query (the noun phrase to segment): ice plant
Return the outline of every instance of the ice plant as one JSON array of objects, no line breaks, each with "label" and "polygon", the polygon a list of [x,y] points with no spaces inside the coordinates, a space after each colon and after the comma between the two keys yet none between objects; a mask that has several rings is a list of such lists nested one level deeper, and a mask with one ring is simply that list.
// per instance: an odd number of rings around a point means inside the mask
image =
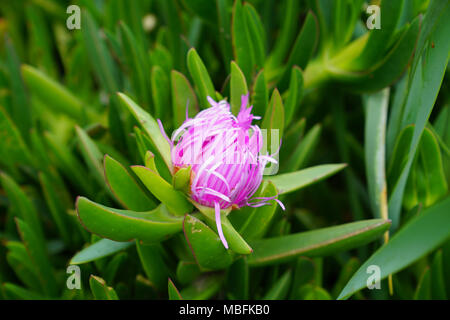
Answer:
[{"label": "ice plant", "polygon": [[[221,209],[231,208],[236,209],[245,206],[257,207],[270,204],[270,199],[278,202],[284,210],[283,204],[276,197],[268,197],[252,198],[262,181],[264,168],[268,162],[276,163],[275,159],[268,154],[260,154],[263,146],[263,138],[261,130],[257,125],[252,125],[252,119],[260,119],[251,113],[252,106],[247,107],[248,103],[248,95],[243,95],[241,101],[241,108],[237,117],[231,113],[229,104],[224,100],[217,102],[208,97],[211,107],[198,113],[194,118],[189,118],[187,114],[185,122],[172,134],[172,138],[168,140],[171,146],[171,157],[174,171],[184,167],[191,166],[191,174],[190,197],[200,205],[215,208],[215,218],[220,239],[227,249],[228,245],[223,233],[221,225]],[[162,132],[162,125],[159,121]]]}]

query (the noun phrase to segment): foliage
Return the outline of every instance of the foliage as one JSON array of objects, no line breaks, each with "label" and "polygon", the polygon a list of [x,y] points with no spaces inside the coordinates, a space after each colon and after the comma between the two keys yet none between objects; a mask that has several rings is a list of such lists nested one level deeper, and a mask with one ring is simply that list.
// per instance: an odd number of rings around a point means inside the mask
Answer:
[{"label": "foliage", "polygon": [[[366,29],[368,0],[249,1],[233,0],[54,1],[23,0],[1,3],[0,20],[0,297],[6,299],[341,299],[447,299],[450,295],[450,276],[443,271],[450,269],[450,201],[448,187],[450,180],[450,114],[447,65],[450,51],[450,3],[441,0],[381,1],[381,29]],[[169,134],[181,125],[187,112],[191,117],[208,106],[207,97],[228,99],[235,114],[239,111],[241,96],[248,93],[261,129],[278,129],[282,138],[277,175],[266,175],[255,196],[270,197],[279,194],[287,211],[276,205],[222,211],[222,228],[231,249],[225,250],[218,236],[213,209],[192,203],[186,193],[191,171],[187,168],[173,174],[169,145],[157,124],[159,118]],[[66,7],[74,3],[81,8],[81,29],[71,30],[66,27]],[[382,279],[381,290],[367,290],[367,266],[379,265]],[[81,290],[71,290],[66,286],[68,264],[81,268]],[[268,146],[278,139],[268,134]]]}]

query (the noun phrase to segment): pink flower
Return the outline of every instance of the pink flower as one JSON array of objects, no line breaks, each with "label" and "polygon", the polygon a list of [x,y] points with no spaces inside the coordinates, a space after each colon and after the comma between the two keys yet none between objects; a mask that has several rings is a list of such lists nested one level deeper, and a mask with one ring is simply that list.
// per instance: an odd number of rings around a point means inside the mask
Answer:
[{"label": "pink flower", "polygon": [[[253,119],[260,119],[251,114],[252,105],[247,108],[248,100],[248,95],[243,95],[241,101],[241,108],[237,118],[231,113],[229,104],[224,100],[217,102],[208,97],[211,107],[200,112],[193,118],[189,118],[186,114],[186,121],[173,133],[172,138],[169,142],[171,146],[171,157],[175,172],[179,168],[191,166],[192,177],[191,178],[190,195],[193,200],[204,206],[215,208],[215,215],[218,233],[223,244],[228,250],[228,245],[222,230],[220,218],[220,209],[248,206],[257,207],[268,204],[268,200],[275,200],[284,208],[280,201],[276,197],[264,198],[251,198],[262,182],[264,168],[268,162],[277,162],[272,156],[260,154],[263,143],[261,129],[256,125],[251,124]],[[158,119],[162,131],[162,125]]]}]

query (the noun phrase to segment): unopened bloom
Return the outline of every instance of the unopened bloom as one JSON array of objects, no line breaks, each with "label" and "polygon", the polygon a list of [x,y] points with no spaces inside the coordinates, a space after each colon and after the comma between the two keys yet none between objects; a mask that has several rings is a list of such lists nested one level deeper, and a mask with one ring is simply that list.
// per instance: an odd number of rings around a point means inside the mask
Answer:
[{"label": "unopened bloom", "polygon": [[227,242],[223,234],[220,218],[220,210],[231,207],[232,209],[247,206],[257,207],[268,204],[268,200],[275,200],[284,208],[276,197],[262,198],[252,198],[262,181],[264,168],[268,162],[277,162],[272,156],[260,154],[263,144],[261,129],[256,125],[252,125],[252,119],[260,119],[251,114],[252,106],[248,107],[248,95],[243,95],[241,102],[241,108],[237,117],[230,112],[230,105],[224,100],[217,102],[208,97],[211,107],[200,112],[193,118],[189,118],[186,114],[186,121],[174,132],[169,142],[171,146],[171,158],[175,171],[183,167],[191,166],[191,174],[190,197],[198,203],[204,206],[215,208],[215,217],[219,236],[224,246],[228,248]]}]

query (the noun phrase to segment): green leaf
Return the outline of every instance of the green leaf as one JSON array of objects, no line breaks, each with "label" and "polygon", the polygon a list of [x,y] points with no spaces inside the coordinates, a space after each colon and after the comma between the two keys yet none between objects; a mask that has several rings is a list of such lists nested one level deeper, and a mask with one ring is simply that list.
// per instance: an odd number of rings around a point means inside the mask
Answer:
[{"label": "green leaf", "polygon": [[50,210],[50,212],[60,234],[66,244],[72,243],[71,236],[70,221],[66,211],[65,205],[59,196],[57,190],[55,190],[55,186],[50,178],[44,173],[40,172],[39,175],[40,184],[41,184],[45,199]]},{"label": "green leaf", "polygon": [[198,265],[203,270],[214,270],[223,269],[229,266],[232,262],[232,258],[229,252],[225,248],[220,240],[219,236],[203,222],[191,215],[186,215],[183,224],[183,228],[186,239]]},{"label": "green leaf", "polygon": [[209,96],[214,99],[215,97],[215,90],[213,84],[206,68],[201,59],[194,48],[191,48],[188,53],[187,58],[187,65],[191,76],[197,89],[198,96],[200,101],[200,107],[203,109],[209,107],[209,103],[206,98]]},{"label": "green leaf", "polygon": [[44,300],[47,298],[46,297],[40,294],[36,293],[32,291],[16,285],[12,283],[2,283],[2,288],[4,292],[6,298],[12,300],[19,300],[17,299],[26,300]]},{"label": "green leaf", "polygon": [[0,162],[5,164],[11,166],[18,164],[31,164],[33,160],[32,159],[30,152],[25,143],[20,133],[15,124],[11,120],[4,109],[0,105],[0,138],[2,142],[0,145]]},{"label": "green leaf", "polygon": [[358,258],[354,257],[352,257],[347,261],[343,267],[335,284],[332,291],[332,295],[333,297],[337,297],[347,283],[355,272],[357,271],[361,264]]},{"label": "green leaf", "polygon": [[85,10],[81,13],[83,17],[81,29],[85,48],[86,48],[91,66],[103,88],[105,88],[110,95],[119,90],[119,73],[112,57],[99,33],[99,30],[92,16],[89,11]]},{"label": "green leaf", "polygon": [[265,57],[266,53],[266,39],[264,27],[258,14],[254,7],[250,3],[246,2],[244,5],[244,14],[248,31],[249,38],[252,42],[252,46],[254,58],[255,65],[261,68],[264,66]]},{"label": "green leaf", "polygon": [[[271,222],[277,208],[277,204],[274,200],[270,205],[257,208],[252,213],[248,218],[240,229],[240,234],[246,239],[258,239],[263,237],[267,230]],[[264,188],[261,195],[258,195],[258,197],[271,197],[276,196],[278,192],[273,183],[269,182]]]},{"label": "green leaf", "polygon": [[188,113],[189,117],[193,117],[199,111],[197,98],[193,89],[187,78],[181,73],[173,69],[171,72],[172,103],[174,124],[173,124],[175,128],[180,127],[185,120],[185,112],[187,106],[188,108]]},{"label": "green leaf", "polygon": [[214,25],[217,21],[215,2],[211,1],[207,2],[205,2],[202,0],[182,0],[183,5],[195,14],[197,15],[207,22]]},{"label": "green leaf", "polygon": [[133,115],[137,121],[143,128],[148,135],[151,141],[166,164],[170,171],[172,167],[170,152],[170,146],[169,144],[161,132],[157,122],[155,120],[150,114],[145,111],[126,95],[122,93],[118,93],[118,96],[123,105],[126,106]]},{"label": "green leaf", "polygon": [[253,254],[248,257],[248,262],[250,266],[258,266],[282,263],[290,260],[300,255],[305,256],[324,256],[351,249],[364,245],[376,239],[390,227],[390,221],[379,219],[374,219],[370,220],[364,220],[316,230],[298,233],[272,238],[257,240],[250,242],[254,250]]},{"label": "green leaf", "polygon": [[430,300],[431,298],[431,283],[430,272],[430,268],[427,266],[424,270],[419,280],[414,296],[414,300]]},{"label": "green leaf", "polygon": [[369,193],[369,197],[371,201],[372,209],[375,217],[387,219],[387,191],[385,167],[386,124],[389,99],[389,88],[379,92],[368,97],[366,101],[365,139],[364,148],[365,146],[365,157],[367,181]]},{"label": "green leaf", "polygon": [[322,127],[320,124],[316,124],[314,127],[309,130],[306,134],[300,141],[293,151],[286,165],[289,170],[297,170],[304,167],[313,153],[319,141],[322,129]]},{"label": "green leaf", "polygon": [[231,110],[234,115],[238,114],[241,108],[241,102],[242,96],[248,94],[248,90],[246,80],[244,75],[238,65],[233,61],[231,61],[231,73],[230,90]]},{"label": "green leaf", "polygon": [[50,78],[39,70],[29,65],[22,65],[21,69],[24,80],[33,95],[37,97],[49,108],[53,111],[62,113],[81,121],[84,120],[88,114],[91,120],[96,118],[95,114],[91,109],[86,107],[80,99],[78,98],[64,86]]},{"label": "green leaf", "polygon": [[283,75],[279,83],[280,88],[284,89],[288,86],[289,76],[291,70],[294,65],[298,66],[302,69],[305,69],[308,62],[312,56],[318,44],[319,34],[319,27],[317,19],[314,13],[310,11],[307,16],[303,25],[296,39],[293,47],[290,52],[288,60],[285,66],[285,70]]},{"label": "green leaf", "polygon": [[299,3],[297,0],[286,0],[285,16],[282,20],[282,24],[280,32],[276,39],[273,50],[266,63],[267,67],[273,68],[277,67],[285,60],[286,56],[291,48],[295,35],[297,28],[298,19]]},{"label": "green leaf", "polygon": [[28,226],[33,229],[33,231],[41,243],[45,240],[40,218],[36,209],[31,201],[17,183],[10,177],[4,172],[0,172],[0,181],[3,188],[10,202],[10,206],[14,209],[18,217],[27,223]]},{"label": "green leaf", "polygon": [[56,297],[58,289],[54,274],[53,268],[50,262],[48,254],[46,251],[45,243],[40,239],[38,237],[33,229],[24,221],[18,218],[15,218],[19,234],[31,260],[36,269],[36,274],[37,274],[43,290],[49,297]]},{"label": "green leaf", "polygon": [[442,250],[438,250],[435,255],[431,267],[431,294],[433,300],[447,300],[446,290],[445,285],[445,273],[443,267],[442,254]]},{"label": "green leaf", "polygon": [[299,289],[299,296],[301,300],[331,300],[331,297],[329,293],[324,289],[318,286],[312,284],[308,284]]},{"label": "green leaf", "polygon": [[6,52],[6,70],[9,74],[9,80],[11,92],[11,110],[8,110],[10,115],[22,136],[26,139],[28,138],[29,128],[32,127],[32,114],[29,101],[21,74],[20,69],[20,61],[13,43],[6,34],[5,37],[5,43],[4,52]]},{"label": "green leaf", "polygon": [[251,97],[253,106],[252,113],[257,116],[263,116],[266,110],[268,103],[269,99],[269,95],[266,81],[264,73],[264,70],[261,70],[256,76],[253,84]]},{"label": "green leaf", "polygon": [[159,66],[153,66],[151,73],[151,83],[153,103],[154,103],[155,116],[161,118],[166,110],[167,106],[170,105],[170,92],[169,85],[170,87],[169,79],[162,68]]},{"label": "green leaf", "polygon": [[263,300],[282,300],[286,298],[292,281],[292,271],[288,270],[276,281],[263,298]]},{"label": "green leaf", "polygon": [[381,3],[379,16],[381,28],[379,29],[373,29],[369,31],[369,37],[365,46],[359,57],[351,63],[358,69],[362,69],[367,66],[376,62],[376,59],[383,56],[384,51],[386,51],[388,45],[395,32],[399,19],[401,15],[404,2],[403,0],[391,1],[383,0]]},{"label": "green leaf", "polygon": [[102,239],[85,248],[80,251],[71,259],[70,264],[76,265],[77,264],[82,264],[97,260],[116,253],[126,249],[130,247],[135,243],[131,242],[117,242],[112,240],[106,239]]},{"label": "green leaf", "polygon": [[[411,171],[404,191],[403,204],[406,209],[410,210],[419,203],[423,203],[426,206],[430,206],[443,197],[447,192],[448,188],[444,172],[440,149],[436,138],[429,128],[425,128],[419,143],[416,158],[413,163]],[[397,182],[402,171],[408,161],[409,153],[409,147],[412,140],[415,128],[411,125],[403,129],[400,133],[393,151],[389,168],[389,181],[390,185],[395,186],[395,182]]]},{"label": "green leaf", "polygon": [[104,160],[104,170],[106,181],[112,192],[125,208],[137,211],[144,211],[156,208],[156,203],[146,195],[144,191],[139,186],[137,183],[124,167],[117,161],[108,155],[105,155]]},{"label": "green leaf", "polygon": [[90,171],[97,181],[99,185],[104,187],[106,191],[111,192],[107,185],[104,178],[104,172],[102,166],[103,155],[95,143],[88,135],[84,130],[77,126],[76,127],[76,132],[79,140],[79,144],[80,150],[86,163],[90,170]]},{"label": "green leaf", "polygon": [[[366,286],[367,275],[366,271],[368,266],[372,265],[376,265],[380,266],[380,280],[405,268],[433,250],[450,237],[450,230],[448,226],[450,223],[450,198],[446,198],[445,200],[425,210],[413,218],[389,240],[389,242],[375,252],[358,270],[353,276],[339,295],[338,299],[345,299]],[[414,250],[409,249],[414,247]]]},{"label": "green leaf", "polygon": [[293,117],[299,106],[303,96],[303,75],[302,71],[298,66],[294,66],[291,70],[290,82],[289,85],[288,98],[286,99],[285,110],[285,123],[287,127],[289,125]]},{"label": "green leaf", "polygon": [[247,80],[251,79],[252,70],[255,64],[255,58],[254,45],[249,32],[246,19],[245,12],[241,0],[236,0],[234,4],[233,10],[232,23],[232,41],[234,56],[237,63],[241,69]]},{"label": "green leaf", "polygon": [[244,300],[248,300],[249,294],[249,270],[247,262],[245,256],[236,260],[230,267],[227,271],[227,287],[228,295],[230,299]]},{"label": "green leaf", "polygon": [[121,41],[121,46],[124,59],[130,75],[130,81],[138,99],[147,111],[150,107],[150,102],[151,100],[150,95],[151,91],[150,68],[150,64],[149,57],[145,50],[143,45],[137,40],[128,26],[122,21],[119,22]]},{"label": "green leaf", "polygon": [[113,256],[104,269],[104,278],[107,283],[113,283],[119,271],[127,260],[128,256],[127,252],[119,252],[119,253]]},{"label": "green leaf", "polygon": [[169,300],[183,300],[183,299],[180,293],[170,278],[169,277],[168,284],[168,288]]},{"label": "green leaf", "polygon": [[185,285],[189,284],[192,282],[200,275],[201,271],[197,263],[192,261],[186,261],[180,260],[177,266],[176,273],[177,280],[181,283],[179,284]]},{"label": "green leaf", "polygon": [[[248,244],[236,230],[229,220],[227,216],[230,209],[221,210],[221,219],[223,234],[226,239],[231,250],[239,254],[249,254],[252,252],[252,248]],[[215,212],[214,208],[202,206],[197,203],[193,202],[197,209],[203,214],[206,219],[207,224],[215,231],[217,232],[217,226],[215,218]]]},{"label": "green leaf", "polygon": [[315,263],[311,258],[300,256],[297,260],[294,271],[294,274],[289,299],[299,299],[298,295],[298,291],[306,284],[313,281],[316,272],[317,272]]},{"label": "green leaf", "polygon": [[167,182],[156,173],[150,169],[143,166],[131,166],[133,171],[152,194],[159,200],[167,206],[168,210],[174,214],[179,215],[183,215],[192,211],[192,206],[186,198],[181,192],[176,190]]},{"label": "green leaf", "polygon": [[6,245],[8,251],[6,255],[6,259],[9,265],[20,280],[29,288],[38,292],[43,292],[41,283],[38,276],[37,271],[25,247],[21,242],[15,241],[9,241]]},{"label": "green leaf", "polygon": [[400,77],[408,65],[413,54],[420,30],[420,17],[417,17],[402,33],[398,40],[390,51],[386,54],[382,60],[363,71],[349,71],[347,66],[341,64],[351,63],[352,59],[342,59],[342,62],[336,62],[333,68],[328,70],[333,78],[341,82],[343,86],[355,92],[375,92],[390,85]]},{"label": "green leaf", "polygon": [[76,204],[77,212],[80,221],[85,228],[91,232],[112,240],[124,242],[138,239],[147,242],[158,242],[182,230],[182,217],[171,216],[164,205],[160,205],[154,210],[146,212],[138,212],[109,208],[91,201],[83,197],[78,197]]},{"label": "green leaf", "polygon": [[190,191],[191,173],[191,168],[189,167],[184,167],[177,170],[177,172],[173,175],[173,179],[172,184],[175,190],[179,190],[186,193],[187,195]]},{"label": "green leaf", "polygon": [[91,275],[89,279],[89,282],[92,293],[96,301],[97,300],[119,300],[119,299],[115,291],[112,287],[107,286],[106,282],[101,278],[97,276]]},{"label": "green leaf", "polygon": [[317,182],[327,178],[345,168],[347,164],[329,164],[325,165],[321,165],[312,167],[298,171],[269,177],[265,178],[265,180],[270,181],[274,184],[281,194],[292,192],[310,185]]},{"label": "green leaf", "polygon": [[160,290],[166,289],[165,288],[168,275],[168,270],[166,265],[162,257],[161,251],[161,247],[157,245],[151,244],[150,245],[140,244],[139,241],[136,241],[136,246],[142,266],[148,279],[154,286]]},{"label": "green leaf", "polygon": [[205,300],[211,298],[221,288],[224,277],[222,274],[212,273],[210,274],[206,274],[200,277],[193,283],[188,287],[183,289],[179,294],[186,300]]}]

